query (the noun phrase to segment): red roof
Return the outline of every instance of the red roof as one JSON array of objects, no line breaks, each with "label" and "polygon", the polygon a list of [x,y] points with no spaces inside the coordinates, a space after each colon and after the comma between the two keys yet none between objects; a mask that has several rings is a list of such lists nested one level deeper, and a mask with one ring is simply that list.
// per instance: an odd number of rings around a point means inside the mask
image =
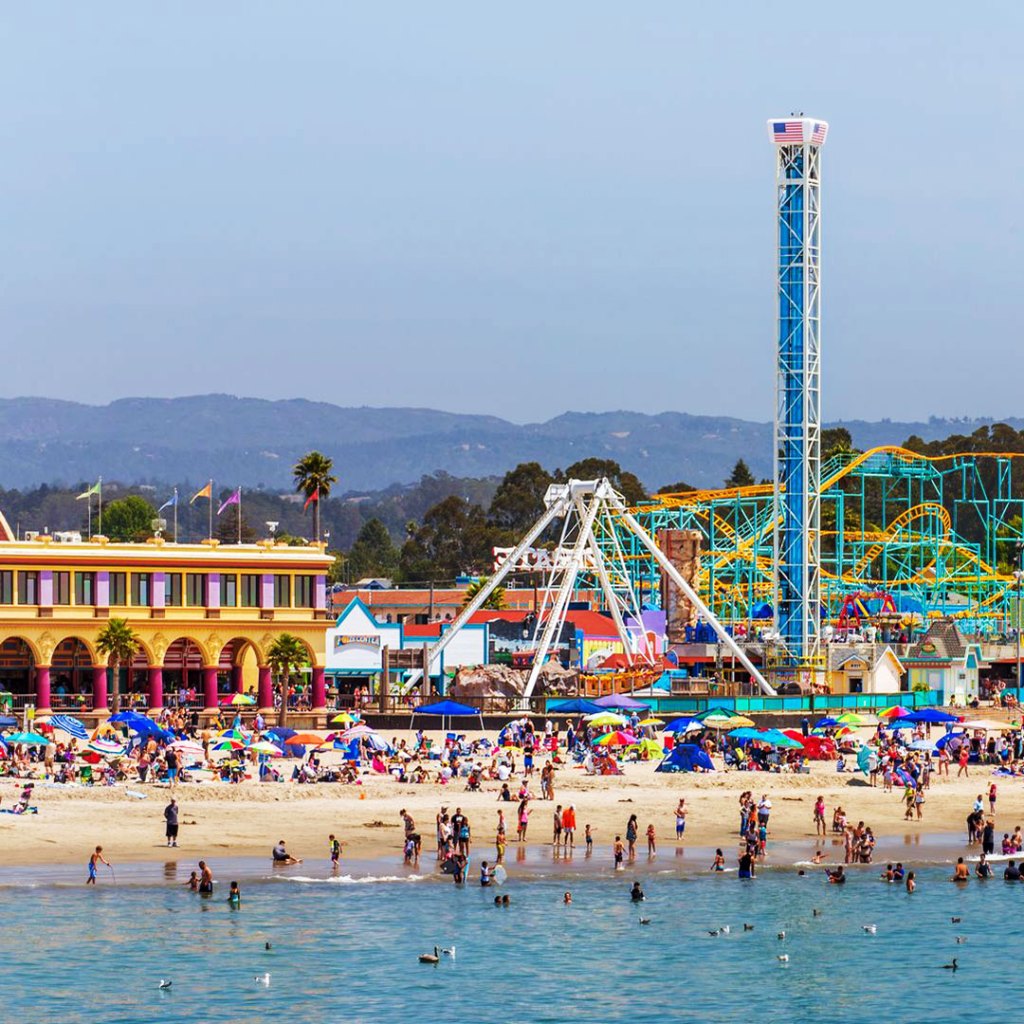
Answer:
[{"label": "red roof", "polygon": [[407,637],[439,637],[441,630],[441,624],[436,622],[427,624],[418,624],[402,623],[403,634]]}]

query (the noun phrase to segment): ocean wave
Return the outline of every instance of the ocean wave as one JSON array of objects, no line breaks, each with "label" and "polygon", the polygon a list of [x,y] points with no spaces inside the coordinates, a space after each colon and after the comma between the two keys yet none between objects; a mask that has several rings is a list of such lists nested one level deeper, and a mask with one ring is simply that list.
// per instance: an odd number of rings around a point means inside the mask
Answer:
[{"label": "ocean wave", "polygon": [[309,884],[360,884],[381,883],[412,882],[424,880],[429,876],[413,874],[400,876],[392,875],[377,876],[373,875],[360,876],[344,875],[325,877],[318,877],[298,875],[285,876],[281,875],[268,876],[274,881],[291,882]]}]

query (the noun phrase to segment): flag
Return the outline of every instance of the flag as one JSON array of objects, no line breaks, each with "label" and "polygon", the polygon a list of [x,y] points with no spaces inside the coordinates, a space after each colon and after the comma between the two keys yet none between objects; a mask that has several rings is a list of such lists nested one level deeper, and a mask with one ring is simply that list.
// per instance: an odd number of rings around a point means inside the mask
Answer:
[{"label": "flag", "polygon": [[793,121],[772,122],[772,128],[773,140],[776,143],[795,144],[803,144],[803,126],[802,122],[798,120]]},{"label": "flag", "polygon": [[228,506],[240,504],[240,488],[239,488],[223,502],[218,509],[217,513],[218,517]]},{"label": "flag", "polygon": [[828,124],[825,122],[815,122],[812,127],[811,142],[812,145],[823,145],[828,131]]},{"label": "flag", "polygon": [[314,502],[319,503],[319,487],[317,486],[311,494],[307,498],[304,504],[304,511],[307,510],[309,505]]},{"label": "flag", "polygon": [[198,499],[202,497],[212,500],[212,481],[211,481],[197,492],[190,500],[190,505]]},{"label": "flag", "polygon": [[166,508],[178,505],[178,495],[176,490],[172,497],[159,507],[158,514]]},{"label": "flag", "polygon": [[98,480],[97,483],[88,488],[87,490],[77,496],[75,500],[89,499],[94,494],[98,494],[100,490],[100,483]]}]

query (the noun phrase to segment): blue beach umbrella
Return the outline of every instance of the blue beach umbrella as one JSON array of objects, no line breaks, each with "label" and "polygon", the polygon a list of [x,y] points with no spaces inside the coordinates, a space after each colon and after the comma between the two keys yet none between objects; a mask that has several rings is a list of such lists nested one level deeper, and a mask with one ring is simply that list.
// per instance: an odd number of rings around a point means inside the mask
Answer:
[{"label": "blue beach umbrella", "polygon": [[900,720],[915,723],[921,723],[942,724],[959,722],[961,720],[957,716],[934,708],[925,708],[920,710],[913,712],[906,716]]},{"label": "blue beach umbrella", "polygon": [[823,717],[816,722],[814,726],[815,729],[835,728],[838,727],[842,724],[835,719],[830,717]]},{"label": "blue beach umbrella", "polygon": [[692,718],[678,718],[670,722],[665,726],[663,731],[667,733],[684,733],[693,729],[697,729],[701,727],[701,723]]},{"label": "blue beach umbrella", "polygon": [[50,724],[53,728],[60,729],[75,738],[81,740],[87,740],[89,735],[87,729],[81,721],[69,715],[59,714],[55,714],[50,719]]},{"label": "blue beach umbrella", "polygon": [[765,740],[765,736],[756,728],[744,727],[732,730],[726,734],[729,738],[745,740]]}]

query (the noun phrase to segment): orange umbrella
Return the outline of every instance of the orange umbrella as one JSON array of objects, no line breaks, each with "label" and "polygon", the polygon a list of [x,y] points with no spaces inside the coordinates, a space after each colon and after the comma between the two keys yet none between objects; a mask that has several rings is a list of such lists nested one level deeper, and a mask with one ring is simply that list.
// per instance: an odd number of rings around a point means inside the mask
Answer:
[{"label": "orange umbrella", "polygon": [[284,741],[286,745],[320,746],[327,742],[326,739],[317,734],[309,732],[299,732]]}]

